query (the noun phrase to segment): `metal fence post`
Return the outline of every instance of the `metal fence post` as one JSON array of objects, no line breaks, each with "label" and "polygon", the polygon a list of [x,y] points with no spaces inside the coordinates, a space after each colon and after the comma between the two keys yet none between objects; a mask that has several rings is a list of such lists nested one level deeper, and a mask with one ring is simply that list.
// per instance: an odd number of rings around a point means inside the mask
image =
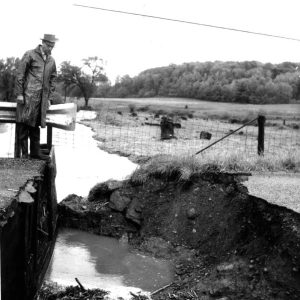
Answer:
[{"label": "metal fence post", "polygon": [[259,115],[258,118],[258,145],[257,152],[258,150],[258,155],[263,155],[264,153],[264,134],[265,120],[266,120],[265,116]]}]

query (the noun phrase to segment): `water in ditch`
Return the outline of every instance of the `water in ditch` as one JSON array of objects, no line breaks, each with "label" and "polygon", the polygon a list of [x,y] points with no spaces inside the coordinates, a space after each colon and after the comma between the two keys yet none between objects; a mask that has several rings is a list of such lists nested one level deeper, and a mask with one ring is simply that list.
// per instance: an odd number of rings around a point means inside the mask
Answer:
[{"label": "water in ditch", "polygon": [[[75,276],[86,288],[99,288],[110,291],[112,298],[122,297],[130,299],[130,292],[136,293],[141,290],[151,292],[169,283],[172,279],[172,270],[169,262],[155,259],[151,257],[129,252],[127,245],[115,239],[99,236],[73,229],[61,229],[58,235],[53,254],[45,279],[63,285],[76,285]],[[87,196],[90,189],[97,183],[110,179],[122,180],[131,174],[138,166],[126,158],[100,150],[90,128],[77,123],[75,132],[66,132],[54,129],[53,140],[55,147],[56,164],[57,168],[56,185],[58,203],[70,194],[76,194],[83,197]],[[14,124],[6,124],[0,128],[0,144],[5,146],[0,148],[0,157],[13,157],[14,141]],[[93,113],[89,116],[84,111],[82,115],[78,115],[78,119],[93,117]],[[45,140],[45,129],[41,135],[41,141]]]},{"label": "water in ditch", "polygon": [[[87,196],[90,189],[96,184],[110,179],[123,180],[133,172],[138,166],[132,162],[127,158],[114,154],[110,154],[98,148],[98,143],[93,137],[94,134],[91,128],[78,123],[74,132],[53,128],[53,141],[55,153],[57,172],[56,178],[57,202],[61,201],[70,194],[75,194],[83,197]],[[0,157],[13,157],[14,153],[15,129],[14,124],[0,124]],[[80,111],[77,115],[77,120],[87,119],[95,117],[95,113],[90,111]],[[46,129],[41,129],[41,143],[46,143]]]},{"label": "water in ditch", "polygon": [[98,236],[78,230],[70,229],[64,229],[59,232],[52,259],[46,274],[45,280],[55,282],[61,285],[77,285],[74,277],[78,278],[82,285],[87,288],[100,288],[109,291],[112,298],[117,300],[117,297],[130,298],[130,292],[137,293],[141,291],[145,294],[152,292],[172,281],[172,268],[170,263],[165,260],[156,259],[152,257],[129,252],[127,243],[113,238]]}]

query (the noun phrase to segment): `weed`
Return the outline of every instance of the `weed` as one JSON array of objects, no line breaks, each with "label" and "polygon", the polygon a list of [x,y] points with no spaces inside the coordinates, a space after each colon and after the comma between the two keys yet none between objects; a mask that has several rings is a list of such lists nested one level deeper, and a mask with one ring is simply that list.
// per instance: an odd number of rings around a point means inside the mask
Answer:
[{"label": "weed", "polygon": [[147,105],[148,106],[143,106],[138,108],[137,111],[144,112],[145,112],[149,111],[150,107]]}]

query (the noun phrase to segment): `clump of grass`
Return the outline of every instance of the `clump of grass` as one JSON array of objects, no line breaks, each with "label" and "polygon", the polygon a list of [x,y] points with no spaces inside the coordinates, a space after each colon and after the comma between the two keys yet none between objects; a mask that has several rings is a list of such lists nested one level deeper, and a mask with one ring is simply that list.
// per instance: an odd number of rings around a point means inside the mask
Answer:
[{"label": "clump of grass", "polygon": [[53,295],[64,290],[64,287],[60,285],[59,285],[55,282],[49,282],[45,281],[42,285],[37,294],[36,299],[39,300],[43,300],[47,299]]},{"label": "clump of grass", "polygon": [[145,164],[144,164],[134,172],[130,178],[131,182],[138,183],[143,183],[152,177],[170,179],[175,179],[181,182],[186,182],[190,180],[194,176],[201,173],[209,171],[220,172],[221,170],[218,166],[209,163],[200,164],[197,157],[187,156],[183,157],[166,155],[156,155]]},{"label": "clump of grass", "polygon": [[241,172],[271,172],[284,171],[289,172],[291,171],[296,172],[300,172],[300,153],[296,151],[273,153],[275,154],[267,154],[262,156],[254,155],[247,155],[247,153],[238,152],[226,153],[216,152],[207,153],[202,155],[202,160],[212,163],[219,166],[225,170]]},{"label": "clump of grass", "polygon": [[136,110],[141,112],[145,112],[149,111],[150,108],[149,105],[144,106],[140,107]]},{"label": "clump of grass", "polygon": [[132,104],[130,104],[128,105],[129,109],[129,110],[131,114],[136,112],[136,105]]},{"label": "clump of grass", "polygon": [[100,120],[102,117],[106,125],[120,126],[122,125],[122,121],[119,119],[119,115],[108,114],[105,116],[104,117],[99,115],[98,117]]},{"label": "clump of grass", "polygon": [[289,171],[300,172],[300,163],[297,154],[293,153],[261,156],[251,156],[241,153],[224,153],[216,152],[195,156],[182,156],[158,155],[153,157],[146,163],[140,166],[131,176],[131,182],[141,184],[145,182],[152,177],[169,179],[172,178],[182,182],[186,182],[192,179],[193,176],[208,172],[244,172],[248,173],[255,172],[264,172]]}]

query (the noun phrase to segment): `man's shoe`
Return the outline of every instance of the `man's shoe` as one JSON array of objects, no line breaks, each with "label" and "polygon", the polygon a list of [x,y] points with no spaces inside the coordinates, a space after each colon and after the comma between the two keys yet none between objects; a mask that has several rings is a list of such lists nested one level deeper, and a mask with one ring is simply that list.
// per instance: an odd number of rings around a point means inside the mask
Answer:
[{"label": "man's shoe", "polygon": [[30,158],[32,159],[36,159],[48,161],[50,160],[50,158],[49,156],[42,153],[39,142],[32,142],[30,145]]}]

